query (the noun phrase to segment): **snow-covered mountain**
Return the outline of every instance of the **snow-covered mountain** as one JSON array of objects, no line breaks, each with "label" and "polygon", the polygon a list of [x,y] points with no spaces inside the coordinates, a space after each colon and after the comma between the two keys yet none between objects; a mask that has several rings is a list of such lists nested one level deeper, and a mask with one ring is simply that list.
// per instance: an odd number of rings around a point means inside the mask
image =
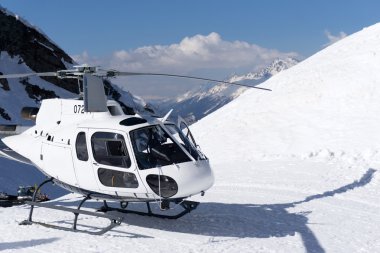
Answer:
[{"label": "snow-covered mountain", "polygon": [[[195,122],[222,107],[242,94],[247,88],[239,86],[235,86],[222,83],[208,83],[189,91],[186,93],[174,99],[164,101],[155,104],[163,114],[173,108],[173,115],[179,115],[191,123]],[[278,73],[287,69],[297,64],[299,61],[293,58],[288,58],[284,59],[277,59],[268,66],[267,67],[256,72],[251,72],[244,75],[234,75],[225,81],[253,85],[257,85],[267,80]]]},{"label": "snow-covered mountain", "polygon": [[[380,57],[380,24],[376,24],[352,35],[328,47],[286,71],[282,72],[261,84],[262,87],[271,88],[272,92],[249,90],[227,105],[214,113],[203,119],[194,126],[197,134],[204,145],[207,153],[212,157],[229,157],[231,150],[244,160],[266,156],[281,155],[314,156],[318,154],[324,154],[328,156],[340,156],[348,153],[369,156],[377,154],[380,150],[380,73],[379,69]],[[214,147],[225,147],[218,149]]]},{"label": "snow-covered mountain", "polygon": [[[49,72],[72,68],[75,64],[72,58],[50,39],[37,28],[0,6],[0,74],[28,73],[33,72]],[[78,89],[77,81],[67,79],[63,80],[51,77],[29,77],[31,78],[13,79],[0,79],[0,124],[30,124],[30,122],[23,120],[20,116],[21,108],[27,106],[38,107],[41,99],[58,97],[67,98],[77,97]],[[131,113],[135,109],[143,111],[144,103],[141,99],[133,96],[128,92],[122,90],[118,87],[107,81],[105,83],[108,96],[118,101],[126,112]]]}]

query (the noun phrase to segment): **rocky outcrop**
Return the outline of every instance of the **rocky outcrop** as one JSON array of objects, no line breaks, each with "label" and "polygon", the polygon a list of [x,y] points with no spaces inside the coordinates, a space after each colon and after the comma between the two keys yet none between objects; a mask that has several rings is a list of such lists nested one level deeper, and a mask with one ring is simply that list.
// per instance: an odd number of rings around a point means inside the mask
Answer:
[{"label": "rocky outcrop", "polygon": [[6,113],[5,109],[4,109],[0,107],[0,116],[4,119],[8,121],[11,121],[11,118],[8,113]]},{"label": "rocky outcrop", "polygon": [[[54,72],[61,70],[72,69],[75,63],[72,58],[36,27],[0,6],[0,75],[5,74],[10,74],[34,72]],[[61,79],[54,77],[29,77],[31,78],[7,79],[0,79],[0,124],[10,121],[19,124],[28,124],[20,116],[19,112],[23,106],[39,107],[40,103],[43,99],[60,97],[67,98],[78,97],[79,92],[78,85],[78,81],[74,79]],[[144,107],[145,102],[126,91],[106,80],[104,80],[105,91],[109,99],[119,102],[126,114],[135,114],[136,111],[147,113],[152,112]]]}]

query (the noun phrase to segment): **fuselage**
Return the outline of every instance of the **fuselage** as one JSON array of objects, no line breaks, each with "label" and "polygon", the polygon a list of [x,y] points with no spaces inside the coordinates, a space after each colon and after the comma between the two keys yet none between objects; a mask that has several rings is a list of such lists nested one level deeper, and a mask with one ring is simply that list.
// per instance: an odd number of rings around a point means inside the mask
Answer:
[{"label": "fuselage", "polygon": [[65,99],[48,99],[43,101],[37,116],[35,125],[19,135],[10,136],[2,139],[5,144],[14,151],[26,158],[41,171],[49,177],[54,178],[57,184],[69,190],[101,199],[108,199],[124,201],[152,201],[160,198],[181,199],[204,192],[212,186],[214,179],[208,160],[199,150],[195,144],[173,123],[150,117],[145,117],[125,115],[117,101],[107,101],[108,112],[84,112],[83,100]]}]

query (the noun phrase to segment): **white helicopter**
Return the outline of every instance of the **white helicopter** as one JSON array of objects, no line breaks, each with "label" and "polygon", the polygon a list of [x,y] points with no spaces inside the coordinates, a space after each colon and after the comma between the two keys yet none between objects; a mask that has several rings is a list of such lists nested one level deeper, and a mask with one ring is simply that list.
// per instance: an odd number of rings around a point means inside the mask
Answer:
[{"label": "white helicopter", "polygon": [[[264,90],[270,89],[198,77],[168,74],[124,72],[113,70],[105,70],[85,65],[81,65],[72,70],[63,70],[55,72],[0,75],[0,78],[23,78],[33,76],[53,76],[59,78],[73,78],[78,80],[80,91],[84,95],[78,99],[46,99],[42,101],[40,108],[27,107],[22,110],[22,116],[27,119],[35,120],[35,125],[30,127],[14,126],[0,126],[0,134],[7,136],[0,140],[0,156],[33,165],[46,175],[47,179],[38,186],[35,193],[46,183],[51,182],[68,190],[85,196],[76,209],[36,202],[35,195],[32,201],[27,202],[31,207],[28,220],[21,222],[22,225],[36,223],[48,225],[32,221],[33,207],[37,206],[71,212],[75,214],[72,230],[77,231],[78,214],[107,218],[111,221],[110,225],[95,233],[101,234],[120,224],[123,218],[113,215],[80,210],[85,201],[89,199],[103,200],[104,203],[100,210],[104,212],[113,211],[173,219],[179,218],[197,208],[199,203],[185,200],[189,197],[199,194],[203,195],[214,183],[214,176],[207,157],[201,152],[193,137],[186,122],[180,118],[176,124],[168,120],[171,111],[162,118],[138,115],[125,115],[119,104],[112,100],[107,100],[104,89],[103,78],[122,76],[148,75],[187,78],[226,83]],[[180,205],[184,210],[177,215],[165,215],[152,212],[150,202],[158,201],[161,210],[167,210],[174,204]],[[128,202],[147,202],[147,212],[127,210]],[[106,201],[120,202],[120,208],[109,207]]]}]

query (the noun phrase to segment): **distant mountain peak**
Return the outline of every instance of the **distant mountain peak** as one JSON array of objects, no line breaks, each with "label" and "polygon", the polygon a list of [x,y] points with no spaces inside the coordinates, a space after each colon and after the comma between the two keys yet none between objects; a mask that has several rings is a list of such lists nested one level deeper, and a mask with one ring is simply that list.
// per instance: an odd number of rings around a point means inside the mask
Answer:
[{"label": "distant mountain peak", "polygon": [[245,80],[256,80],[267,77],[270,77],[299,63],[299,60],[289,57],[288,58],[282,59],[279,58],[274,60],[271,64],[264,68],[256,72],[251,72],[247,74],[243,75],[235,75],[231,77],[228,81],[233,82],[239,82]]},{"label": "distant mountain peak", "polygon": [[[172,100],[166,101],[158,108],[163,112],[173,108],[175,114],[179,115],[187,119],[191,123],[200,119],[220,108],[242,94],[242,93],[249,88],[239,86],[235,86],[223,83],[208,83],[189,91],[182,95]],[[283,59],[276,59],[266,67],[256,72],[252,72],[242,75],[235,75],[225,80],[229,82],[236,82],[244,84],[257,85],[280,72],[285,70],[297,64],[299,61],[293,58],[287,58]]]}]

